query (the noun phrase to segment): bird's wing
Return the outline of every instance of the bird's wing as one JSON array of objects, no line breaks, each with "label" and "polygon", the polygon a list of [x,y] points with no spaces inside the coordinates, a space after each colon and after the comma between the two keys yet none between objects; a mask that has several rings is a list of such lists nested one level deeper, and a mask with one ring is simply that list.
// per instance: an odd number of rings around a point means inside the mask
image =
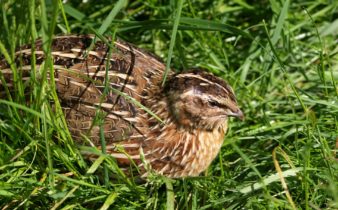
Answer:
[{"label": "bird's wing", "polygon": [[[75,140],[83,142],[83,136],[87,136],[94,144],[99,145],[100,139],[100,125],[103,130],[104,136],[107,144],[119,141],[141,138],[143,134],[141,130],[137,128],[137,117],[141,109],[132,101],[140,101],[144,90],[150,85],[158,85],[154,83],[161,80],[164,69],[164,65],[155,57],[127,43],[120,41],[115,42],[113,48],[108,47],[107,43],[99,40],[93,44],[93,36],[80,35],[55,37],[52,42],[52,55],[56,88],[60,102],[63,108],[68,125],[70,131]],[[31,65],[31,47],[28,45],[16,52],[17,56],[16,62],[28,77]],[[45,63],[45,55],[42,40],[38,40],[35,47],[36,65],[38,70]],[[9,64],[2,64],[1,69],[6,69],[10,72]],[[7,75],[9,83],[12,79]]]}]

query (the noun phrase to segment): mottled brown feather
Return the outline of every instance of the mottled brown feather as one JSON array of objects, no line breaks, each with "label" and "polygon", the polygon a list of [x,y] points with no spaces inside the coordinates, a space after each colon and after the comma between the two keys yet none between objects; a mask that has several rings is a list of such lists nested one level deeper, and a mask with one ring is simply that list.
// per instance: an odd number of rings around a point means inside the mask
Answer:
[{"label": "mottled brown feather", "polygon": [[[130,157],[140,167],[143,175],[147,174],[143,164],[148,164],[158,173],[171,177],[197,176],[208,167],[219,151],[222,145],[227,128],[227,116],[243,116],[237,105],[236,98],[230,86],[223,80],[205,72],[193,70],[186,73],[175,74],[170,70],[165,88],[161,84],[165,69],[165,65],[155,56],[125,42],[121,41],[115,41],[111,56],[109,46],[99,39],[90,47],[94,37],[89,35],[71,35],[55,37],[52,42],[52,55],[55,72],[56,90],[62,106],[69,128],[74,140],[80,144],[84,143],[83,136],[87,136],[95,145],[100,146],[99,124],[97,120],[98,110],[103,110],[103,126],[105,139],[107,143],[107,152],[116,158],[121,165],[130,165]],[[31,58],[30,46],[26,45],[20,48],[16,53],[15,63],[22,71],[23,79],[29,79]],[[9,65],[4,59],[0,59],[0,69],[9,88],[13,82],[12,73]],[[45,59],[42,41],[38,40],[35,49],[37,70]],[[125,97],[118,94],[113,90],[118,90],[151,110],[152,115]],[[0,95],[4,96],[4,87],[0,82]],[[140,153],[144,152],[145,162],[142,162]],[[153,114],[161,118],[164,123],[155,118]],[[123,148],[125,153],[120,152],[117,147]]]}]

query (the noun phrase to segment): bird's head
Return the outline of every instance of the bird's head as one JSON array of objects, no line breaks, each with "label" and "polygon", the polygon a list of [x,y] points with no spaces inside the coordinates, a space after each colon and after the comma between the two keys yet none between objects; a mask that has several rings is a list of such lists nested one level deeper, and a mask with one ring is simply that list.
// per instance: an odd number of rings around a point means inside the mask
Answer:
[{"label": "bird's head", "polygon": [[177,74],[167,81],[165,89],[166,97],[168,101],[169,110],[174,119],[179,126],[208,130],[212,130],[227,122],[228,117],[237,117],[243,120],[244,116],[237,103],[235,95],[231,87],[223,80],[209,73],[198,70]]}]

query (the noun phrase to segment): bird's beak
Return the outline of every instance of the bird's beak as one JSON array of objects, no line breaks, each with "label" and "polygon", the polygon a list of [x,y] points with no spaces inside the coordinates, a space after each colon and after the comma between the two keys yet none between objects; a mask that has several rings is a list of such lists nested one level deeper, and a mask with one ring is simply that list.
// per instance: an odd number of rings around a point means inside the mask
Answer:
[{"label": "bird's beak", "polygon": [[239,109],[235,112],[228,113],[228,116],[236,117],[243,121],[244,121],[245,118],[243,112]]}]

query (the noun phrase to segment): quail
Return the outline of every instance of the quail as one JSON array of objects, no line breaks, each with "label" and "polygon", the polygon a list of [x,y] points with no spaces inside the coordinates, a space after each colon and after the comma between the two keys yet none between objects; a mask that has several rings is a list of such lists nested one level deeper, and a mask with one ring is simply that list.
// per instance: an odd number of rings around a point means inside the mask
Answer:
[{"label": "quail", "polygon": [[[126,42],[118,41],[108,43],[100,40],[93,42],[94,36],[90,35],[66,35],[53,37],[51,51],[54,72],[55,88],[70,132],[75,142],[82,145],[86,136],[95,146],[100,147],[100,126],[97,122],[98,110],[103,113],[102,122],[107,153],[115,158],[121,167],[129,166],[132,162],[142,168],[141,172],[145,177],[148,171],[144,169],[146,164],[156,173],[173,178],[196,176],[207,169],[220,150],[226,135],[229,117],[237,117],[243,120],[243,114],[238,105],[234,92],[228,83],[222,79],[202,70],[194,69],[178,73],[171,70],[167,73],[167,79],[164,85],[162,83],[165,72],[165,65],[155,56]],[[15,63],[22,74],[22,80],[29,80],[32,60],[32,53],[31,46],[27,45],[20,48],[16,53]],[[0,83],[0,98],[6,97],[6,90],[12,94],[13,76],[10,66],[3,57],[0,61],[0,69],[3,79]],[[36,57],[35,61],[37,71],[44,65],[45,57],[42,40],[38,40],[35,45],[34,53]]]}]

